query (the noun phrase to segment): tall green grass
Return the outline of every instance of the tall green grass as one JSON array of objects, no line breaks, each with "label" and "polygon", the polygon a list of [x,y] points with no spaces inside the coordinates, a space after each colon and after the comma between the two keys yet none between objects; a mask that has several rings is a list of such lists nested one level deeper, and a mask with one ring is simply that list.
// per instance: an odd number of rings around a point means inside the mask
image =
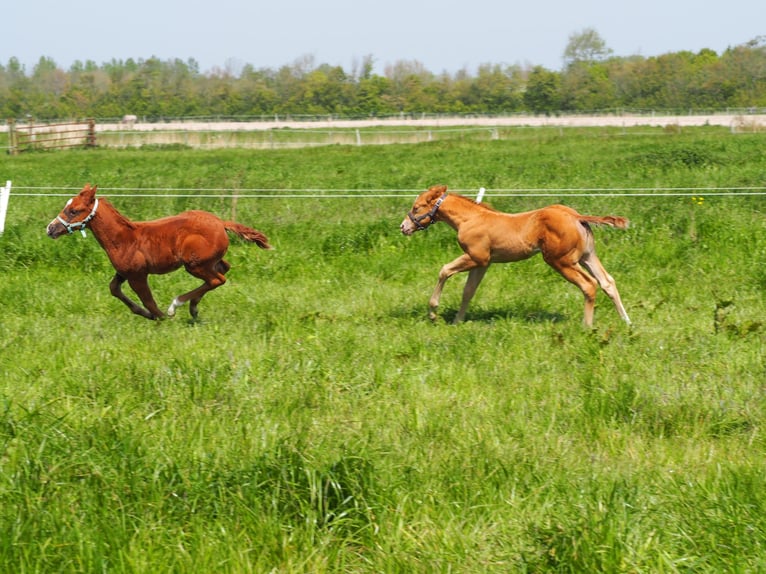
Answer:
[{"label": "tall green grass", "polygon": [[[20,187],[80,188],[86,181],[108,188],[274,189],[273,197],[238,199],[117,197],[111,201],[133,219],[149,219],[189,208],[205,208],[263,230],[277,248],[268,253],[233,239],[229,283],[203,298],[197,323],[184,314],[156,324],[133,315],[107,291],[112,267],[92,237],[45,238],[44,226],[61,208],[64,198],[13,196],[0,256],[0,570],[19,572],[259,572],[758,571],[766,569],[766,464],[764,460],[766,297],[766,222],[763,196],[704,196],[592,197],[560,190],[555,197],[492,197],[493,188],[677,188],[762,187],[766,181],[766,156],[761,135],[732,135],[712,128],[641,136],[599,130],[567,132],[562,136],[529,132],[518,140],[283,151],[98,151],[39,154],[0,159],[0,176]],[[560,200],[586,213],[626,215],[633,222],[630,230],[596,230],[598,254],[618,284],[634,327],[624,326],[606,297],[599,295],[594,331],[581,329],[582,295],[537,259],[490,269],[461,326],[426,320],[427,302],[440,266],[460,253],[451,229],[439,226],[406,239],[397,230],[417,190],[439,181],[464,191],[488,187],[488,202],[503,210],[523,210]],[[413,190],[412,198],[286,199],[278,190]],[[197,281],[182,272],[151,279],[161,305]],[[464,277],[448,282],[441,309],[447,320],[457,311]]]}]

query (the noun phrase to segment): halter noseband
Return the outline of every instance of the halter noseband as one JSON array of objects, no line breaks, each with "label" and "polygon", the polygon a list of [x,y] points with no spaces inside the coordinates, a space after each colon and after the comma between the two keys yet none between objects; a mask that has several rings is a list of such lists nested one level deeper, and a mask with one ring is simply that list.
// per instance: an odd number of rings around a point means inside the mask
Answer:
[{"label": "halter noseband", "polygon": [[[429,226],[434,223],[436,214],[447,195],[445,191],[442,196],[437,200],[429,212],[417,217],[413,215],[412,210],[408,214],[409,219],[411,220],[418,230],[425,230]],[[430,218],[429,222],[424,225],[420,223],[426,218]]]},{"label": "halter noseband", "polygon": [[[82,221],[72,223],[65,220],[59,215],[56,219],[64,226],[68,234],[72,234],[76,230],[80,230],[83,237],[86,237],[85,229],[87,225],[95,216],[98,206],[99,199],[96,198],[92,209],[89,215],[85,217]],[[71,198],[66,204],[67,206],[72,202]]]}]

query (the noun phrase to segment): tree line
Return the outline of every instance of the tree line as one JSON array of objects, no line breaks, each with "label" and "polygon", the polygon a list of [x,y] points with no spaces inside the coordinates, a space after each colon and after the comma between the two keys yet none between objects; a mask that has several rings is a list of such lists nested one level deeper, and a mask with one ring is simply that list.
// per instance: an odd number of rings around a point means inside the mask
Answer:
[{"label": "tree line", "polygon": [[560,71],[538,66],[484,64],[474,72],[464,69],[455,73],[433,73],[416,61],[400,61],[385,67],[384,73],[374,73],[374,57],[368,56],[348,70],[342,67],[315,63],[311,56],[276,69],[257,68],[250,64],[218,68],[202,73],[196,60],[126,59],[97,64],[92,61],[76,62],[67,70],[61,69],[51,57],[42,57],[30,72],[14,57],[0,67],[0,115],[11,120],[29,117],[41,120],[90,117],[109,120],[131,114],[147,120],[195,116],[218,117],[329,115],[348,117],[384,116],[403,113],[480,114],[531,113],[539,114],[603,112],[614,110],[704,110],[766,107],[766,37],[760,37],[717,53],[710,49],[674,52],[652,57],[614,56],[594,29],[586,29],[570,36]]}]

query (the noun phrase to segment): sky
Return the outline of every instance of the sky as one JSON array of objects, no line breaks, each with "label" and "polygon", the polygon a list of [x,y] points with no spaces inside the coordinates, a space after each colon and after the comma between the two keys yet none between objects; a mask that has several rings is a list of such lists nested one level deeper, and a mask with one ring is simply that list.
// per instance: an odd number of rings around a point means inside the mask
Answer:
[{"label": "sky", "polygon": [[342,67],[347,73],[359,67],[366,58],[372,58],[375,73],[383,74],[388,64],[417,61],[432,73],[475,72],[481,64],[543,66],[553,71],[562,69],[562,55],[571,35],[594,28],[615,56],[653,56],[685,50],[696,52],[706,48],[721,52],[766,34],[766,0],[732,0],[712,3],[687,0],[644,0],[628,3],[600,0],[463,0],[388,0],[372,2],[365,0],[220,0],[202,3],[186,0],[135,0],[119,3],[100,0],[31,0],[9,2],[2,10],[2,41],[0,45],[0,65],[6,65],[11,57],[17,58],[29,74],[41,57],[50,58],[65,71],[76,61],[102,63],[129,59],[196,60],[202,73],[223,69],[236,73],[245,65],[273,69],[303,61]]}]

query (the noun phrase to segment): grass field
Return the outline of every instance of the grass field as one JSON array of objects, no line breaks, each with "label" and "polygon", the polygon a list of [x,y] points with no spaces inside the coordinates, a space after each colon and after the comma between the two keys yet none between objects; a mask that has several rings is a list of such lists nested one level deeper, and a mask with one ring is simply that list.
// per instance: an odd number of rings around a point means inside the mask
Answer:
[{"label": "grass field", "polygon": [[[0,241],[0,572],[754,572],[766,570],[766,196],[738,194],[766,187],[766,151],[763,134],[732,134],[721,128],[631,134],[629,130],[524,131],[517,139],[269,151],[101,150],[42,153],[0,158],[0,179],[14,181],[6,230]],[[598,255],[617,282],[634,326],[624,326],[604,293],[599,294],[593,331],[581,328],[582,296],[538,259],[491,268],[470,307],[466,324],[428,321],[427,302],[441,265],[460,253],[453,232],[443,224],[406,238],[397,229],[418,191],[436,182],[470,193],[485,185],[487,202],[504,211],[521,211],[560,201],[585,213],[626,215],[633,223],[628,230],[596,229]],[[133,315],[108,292],[112,268],[92,235],[47,239],[44,229],[66,200],[31,193],[73,194],[87,182],[96,183],[124,214],[145,220],[197,207],[235,218],[266,233],[276,249],[270,253],[232,239],[229,283],[202,299],[199,321],[191,322],[184,307],[174,319],[155,323]],[[179,272],[151,280],[161,308],[197,281]],[[448,321],[458,308],[464,276],[448,281],[440,310]],[[184,190],[184,197],[156,197],[158,190]],[[295,198],[296,191],[309,189],[324,197]]]}]

